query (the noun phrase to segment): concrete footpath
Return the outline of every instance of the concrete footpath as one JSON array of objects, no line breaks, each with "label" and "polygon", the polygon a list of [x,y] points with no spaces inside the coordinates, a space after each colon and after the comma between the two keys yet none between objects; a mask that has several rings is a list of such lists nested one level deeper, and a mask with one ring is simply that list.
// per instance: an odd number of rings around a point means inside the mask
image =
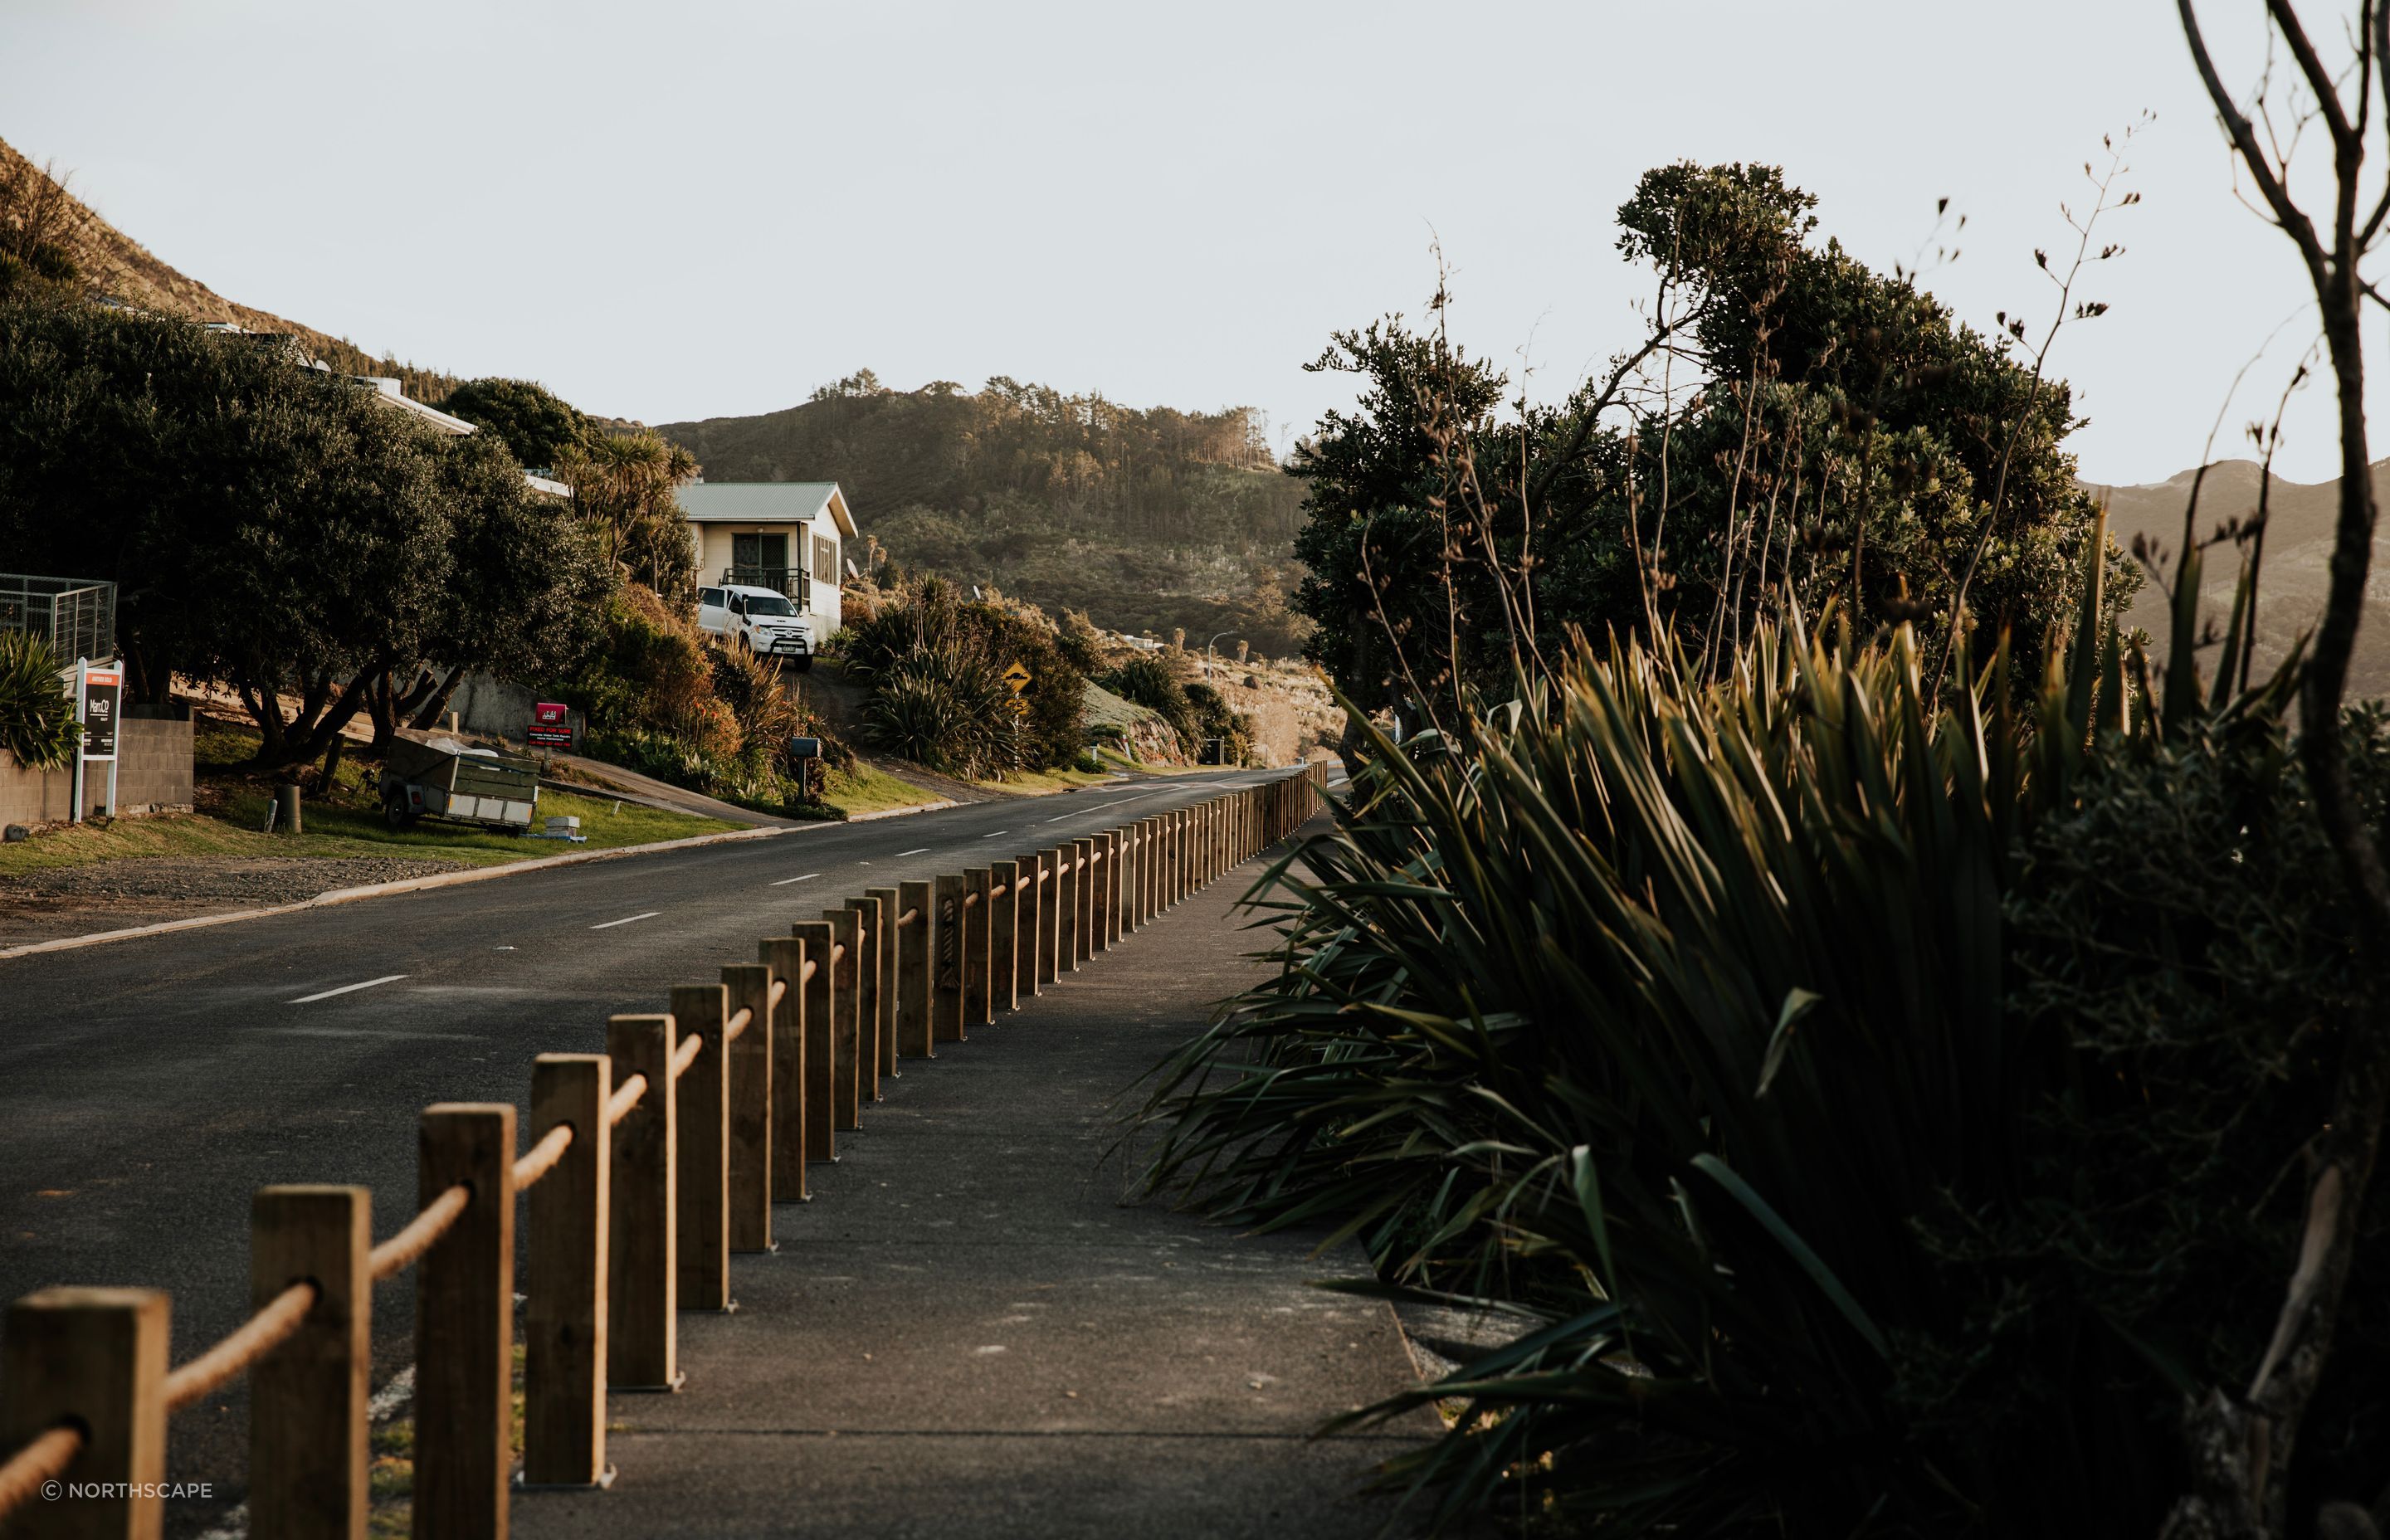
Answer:
[{"label": "concrete footpath", "polygon": [[977,1537],[1364,1537],[1384,1532],[1393,1505],[1356,1491],[1377,1462],[1436,1434],[1433,1415],[1328,1441],[1307,1439],[1321,1421],[1408,1383],[1413,1364],[1387,1306],[1308,1288],[1307,1280],[1360,1271],[1357,1253],[1313,1256],[1318,1237],[1244,1237],[1157,1204],[1123,1202],[1130,1170],[1110,1149],[1140,1074],[1207,1021],[1213,1004],[1254,976],[1235,902],[1259,861],[1227,876],[931,1062],[907,1059],[829,1168],[814,1167],[812,1202],[776,1209],[777,1255],[733,1257],[734,1314],[680,1315],[681,1393],[610,1396],[609,1448],[620,1478],[607,1493],[518,1493],[512,1524],[518,1536],[793,1535]]}]

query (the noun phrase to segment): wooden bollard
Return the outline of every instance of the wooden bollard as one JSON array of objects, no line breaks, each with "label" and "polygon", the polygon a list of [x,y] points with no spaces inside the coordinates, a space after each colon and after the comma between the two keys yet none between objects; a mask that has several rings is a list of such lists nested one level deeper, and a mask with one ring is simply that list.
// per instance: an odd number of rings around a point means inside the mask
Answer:
[{"label": "wooden bollard", "polygon": [[867,895],[848,898],[844,906],[857,913],[860,935],[855,977],[859,1042],[858,1059],[859,1094],[866,1103],[883,1100],[881,1083],[891,1044],[890,1029],[882,1020],[881,904],[879,898]]},{"label": "wooden bollard", "polygon": [[156,1540],[162,1533],[167,1419],[163,1383],[168,1367],[171,1303],[163,1290],[61,1286],[19,1298],[7,1310],[5,1343],[0,1343],[0,1449],[10,1454],[58,1424],[71,1422],[83,1432],[83,1444],[59,1480],[70,1484],[101,1483],[105,1494],[65,1498],[19,1512],[15,1527],[24,1534],[84,1540]]},{"label": "wooden bollard", "polygon": [[750,1012],[749,1024],[729,1046],[728,1089],[728,1219],[730,1250],[735,1252],[767,1252],[775,1250],[771,1226],[773,1046],[778,1021],[770,997],[777,975],[768,964],[726,964],[720,971],[731,1016],[743,1009]]},{"label": "wooden bollard", "polygon": [[1099,831],[1089,839],[1092,880],[1090,884],[1089,943],[1091,956],[1109,950],[1111,938],[1107,912],[1110,906],[1114,865],[1108,835]]},{"label": "wooden bollard", "polygon": [[1074,971],[1092,956],[1091,926],[1095,873],[1092,840],[1079,839],[1069,842],[1073,876],[1070,917],[1070,960]]},{"label": "wooden bollard", "polygon": [[718,983],[673,987],[669,996],[679,1039],[697,1039],[695,1056],[675,1081],[676,1293],[679,1309],[722,1312],[731,1309],[728,1266],[728,1056],[722,1038],[728,1013],[726,986]]},{"label": "wooden bollard", "polygon": [[608,1238],[607,1380],[610,1390],[675,1390],[682,1380],[676,1364],[676,1200],[675,1188],[675,1123],[670,1068],[675,1044],[675,1022],[669,1015],[623,1015],[609,1019],[607,1033],[610,1083],[620,1088],[635,1074],[646,1077],[646,1092],[612,1128]]},{"label": "wooden bollard", "polygon": [[1040,889],[1038,924],[1035,951],[1036,976],[1041,985],[1056,982],[1063,892],[1060,852],[1052,849],[1036,853]]},{"label": "wooden bollard", "polygon": [[809,951],[802,938],[771,938],[759,942],[760,959],[773,969],[774,978],[788,984],[774,1022],[771,1082],[771,1186],[774,1202],[804,1201],[811,1196],[806,1172],[807,1136],[804,1091],[807,1072],[806,991],[803,976]]},{"label": "wooden bollard", "polygon": [[1057,848],[1057,866],[1055,971],[1058,976],[1077,970],[1079,953],[1075,937],[1080,909],[1081,859],[1075,842],[1066,842]]},{"label": "wooden bollard", "polygon": [[514,1309],[516,1108],[511,1104],[440,1103],[424,1110],[419,1123],[418,1206],[429,1206],[455,1185],[466,1185],[472,1195],[465,1208],[418,1264],[413,1511],[413,1534],[424,1540],[496,1540],[507,1534],[511,1465],[511,1388]]},{"label": "wooden bollard", "polygon": [[827,920],[792,923],[791,934],[805,943],[807,959],[815,965],[804,985],[804,1025],[805,1047],[802,1097],[804,1105],[804,1150],[807,1162],[836,1161],[835,1081],[837,1072],[835,1030],[838,1010],[834,995],[833,929]]},{"label": "wooden bollard", "polygon": [[934,927],[931,939],[933,951],[933,972],[931,1004],[932,1036],[935,1042],[961,1041],[966,1035],[963,994],[962,931],[966,883],[959,873],[938,875],[933,885]]},{"label": "wooden bollard", "polygon": [[935,1058],[931,1030],[932,941],[934,921],[931,882],[920,880],[900,882],[899,982],[899,1051],[906,1057]]},{"label": "wooden bollard", "polygon": [[995,1020],[992,995],[992,956],[995,868],[975,866],[962,873],[964,896],[961,919],[962,1017],[965,1032],[972,1025],[988,1025]]},{"label": "wooden bollard", "polygon": [[824,920],[830,926],[832,940],[831,996],[833,1003],[833,1066],[832,1087],[833,1126],[840,1131],[858,1130],[865,1073],[859,1005],[862,924],[860,913],[853,909],[825,910]]},{"label": "wooden bollard", "polygon": [[1121,943],[1121,898],[1129,876],[1124,869],[1128,864],[1128,829],[1108,829],[1104,834],[1104,870],[1112,875],[1104,884],[1104,943],[1114,944]]},{"label": "wooden bollard", "polygon": [[257,1362],[250,1375],[250,1468],[275,1478],[254,1482],[249,1495],[251,1534],[262,1537],[365,1534],[368,1506],[367,1408],[372,1293],[370,1192],[360,1186],[278,1186],[257,1189],[251,1206],[251,1308],[262,1309],[295,1282],[314,1282],[316,1295],[298,1330]]},{"label": "wooden bollard", "polygon": [[1038,940],[1044,902],[1041,861],[1033,853],[1016,858],[1011,866],[1017,875],[1014,957],[1015,972],[1014,995],[1016,1004],[1039,995]]},{"label": "wooden bollard", "polygon": [[1001,859],[990,867],[989,950],[991,1014],[1017,1009],[1018,966],[1017,946],[1022,894],[1018,862]]},{"label": "wooden bollard", "polygon": [[899,1076],[900,938],[896,925],[901,911],[899,889],[893,887],[867,889],[867,895],[880,903],[880,926],[878,1011],[880,1023],[880,1056],[881,1076],[892,1079]]},{"label": "wooden bollard", "polygon": [[1150,919],[1154,841],[1154,820],[1149,815],[1136,823],[1136,857],[1133,867],[1133,888],[1131,903],[1132,921],[1136,928],[1142,929]]},{"label": "wooden bollard", "polygon": [[[546,1054],[534,1059],[532,1086],[532,1141],[534,1145],[559,1125],[572,1127],[573,1136],[559,1161],[525,1197],[525,1388],[523,1482],[527,1486],[604,1486],[612,1477],[605,1458],[605,1384],[608,1333],[607,1291],[611,1143],[606,1110],[611,1092],[610,1061],[603,1055]],[[267,1486],[287,1485],[279,1480],[253,1485],[251,1499],[254,1533],[259,1498]],[[252,1458],[252,1469],[279,1469]]]},{"label": "wooden bollard", "polygon": [[1144,923],[1151,924],[1163,905],[1163,874],[1167,847],[1167,824],[1163,815],[1154,815],[1148,818],[1147,850],[1144,866],[1141,898]]}]

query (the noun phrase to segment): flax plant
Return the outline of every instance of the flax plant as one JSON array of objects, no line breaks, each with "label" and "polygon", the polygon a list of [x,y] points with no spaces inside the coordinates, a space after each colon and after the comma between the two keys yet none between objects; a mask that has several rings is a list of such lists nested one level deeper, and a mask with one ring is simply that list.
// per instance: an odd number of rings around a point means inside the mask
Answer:
[{"label": "flax plant", "polygon": [[1459,1402],[1452,1433],[1394,1473],[1439,1492],[1439,1522],[1510,1501],[1633,1532],[1906,1534],[1916,1521],[1980,1526],[1986,1511],[1972,1473],[1942,1468],[1905,1437],[1895,1361],[1908,1334],[1949,1334],[1958,1306],[1912,1223],[1920,1214],[2016,1200],[2026,1189],[2035,1127],[2020,1110],[2068,1080],[2067,1045],[2014,1030],[2005,1013],[2004,900],[2021,836],[2068,798],[2097,740],[2163,753],[2169,736],[2278,720],[2296,674],[2290,664],[2255,691],[2199,688],[2191,645],[2178,646],[2165,696],[2128,681],[2149,668],[2100,618],[2104,530],[2089,545],[2076,632],[2052,645],[2039,689],[2014,688],[2006,645],[1935,705],[1908,626],[1862,642],[1841,617],[1762,625],[1718,681],[1637,639],[1577,646],[1551,677],[1404,749],[1380,740],[1328,835],[1283,859],[1256,892],[1277,923],[1281,969],[1160,1072],[1147,1114],[1160,1133],[1146,1175],[1223,1217],[1262,1229],[1319,1225],[1367,1248],[1380,1278],[1349,1287],[1483,1307],[1517,1318],[1515,1341],[1362,1416]]}]

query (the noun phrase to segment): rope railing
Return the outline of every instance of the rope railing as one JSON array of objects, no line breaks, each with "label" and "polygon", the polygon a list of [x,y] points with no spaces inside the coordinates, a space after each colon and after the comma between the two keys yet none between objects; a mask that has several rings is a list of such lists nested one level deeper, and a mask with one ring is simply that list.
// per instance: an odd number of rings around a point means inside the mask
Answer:
[{"label": "rope railing", "polygon": [[[1055,946],[1084,961],[1270,843],[1291,836],[1323,802],[1317,768],[982,869],[912,885],[880,909],[885,943],[848,927],[854,943],[801,926],[803,940],[766,939],[762,963],[726,967],[720,983],[675,989],[671,1014],[618,1016],[608,1024],[608,1053],[540,1055],[530,1100],[543,1133],[515,1156],[516,1110],[506,1104],[446,1103],[425,1110],[421,1185],[436,1194],[396,1233],[353,1262],[371,1200],[361,1187],[261,1188],[252,1218],[264,1305],[188,1363],[166,1371],[162,1353],[95,1354],[87,1311],[123,1312],[136,1341],[162,1343],[167,1314],[155,1291],[64,1290],[21,1303],[59,1353],[14,1354],[0,1392],[56,1421],[0,1462],[0,1521],[61,1476],[138,1485],[109,1430],[126,1405],[185,1409],[254,1369],[251,1469],[263,1501],[333,1481],[350,1522],[363,1523],[368,1487],[347,1456],[366,1409],[357,1348],[369,1325],[371,1285],[418,1264],[418,1490],[451,1482],[435,1506],[472,1517],[457,1535],[494,1535],[506,1528],[506,1459],[492,1473],[483,1456],[509,1416],[505,1385],[456,1368],[508,1358],[511,1300],[525,1300],[522,1480],[533,1485],[604,1485],[605,1390],[676,1386],[672,1309],[727,1309],[730,1254],[769,1249],[772,1202],[803,1196],[803,1166],[832,1149],[807,1138],[806,1105],[853,1070],[854,1038],[833,1036],[817,1081],[811,1050],[802,1077],[752,1072],[779,1062],[773,1011],[800,991],[835,1020],[855,981],[831,972],[863,956],[865,991],[880,990],[880,1050],[867,1027],[861,1053],[921,1057],[1051,980]],[[665,1245],[662,1216],[717,1181],[730,1206],[721,1227],[684,1219],[679,1246]],[[511,1200],[528,1192],[525,1286],[516,1294]],[[704,1051],[713,1037],[723,1073],[682,1078]],[[706,1033],[675,1033],[675,1020],[708,1022]],[[996,982],[970,980],[992,957]],[[610,1335],[592,1338],[590,1321],[610,1321]],[[858,1126],[851,1098],[839,1129]]]},{"label": "rope railing", "polygon": [[430,1249],[464,1212],[470,1200],[471,1188],[460,1183],[445,1189],[398,1233],[373,1248],[370,1253],[370,1274],[377,1283],[406,1268]]},{"label": "rope railing", "polygon": [[0,1466],[0,1519],[39,1492],[45,1483],[61,1477],[84,1447],[84,1434],[72,1425],[59,1425],[38,1435]]},{"label": "rope railing", "polygon": [[532,1187],[555,1167],[572,1143],[574,1136],[571,1123],[559,1123],[549,1131],[540,1141],[515,1161],[512,1171],[513,1185],[518,1192]]},{"label": "rope railing", "polygon": [[289,1286],[251,1317],[196,1358],[168,1373],[163,1383],[163,1400],[169,1414],[181,1410],[230,1381],[298,1330],[319,1293],[315,1283],[302,1279]]}]

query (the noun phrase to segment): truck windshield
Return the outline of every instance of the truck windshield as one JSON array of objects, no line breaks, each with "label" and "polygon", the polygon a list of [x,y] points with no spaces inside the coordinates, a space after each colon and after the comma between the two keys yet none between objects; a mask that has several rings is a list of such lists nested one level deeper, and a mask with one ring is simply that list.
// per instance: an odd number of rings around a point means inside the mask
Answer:
[{"label": "truck windshield", "polygon": [[748,596],[745,601],[745,612],[751,616],[786,616],[796,613],[786,598],[777,596]]}]

